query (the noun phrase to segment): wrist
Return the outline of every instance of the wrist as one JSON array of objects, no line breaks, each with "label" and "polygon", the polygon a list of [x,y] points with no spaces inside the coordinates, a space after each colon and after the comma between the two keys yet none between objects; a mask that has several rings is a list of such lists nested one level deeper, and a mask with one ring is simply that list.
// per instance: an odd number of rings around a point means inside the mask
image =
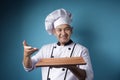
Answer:
[{"label": "wrist", "polygon": [[75,69],[77,67],[75,66],[69,66],[68,69]]},{"label": "wrist", "polygon": [[24,57],[30,57],[30,54],[25,54],[24,52]]}]

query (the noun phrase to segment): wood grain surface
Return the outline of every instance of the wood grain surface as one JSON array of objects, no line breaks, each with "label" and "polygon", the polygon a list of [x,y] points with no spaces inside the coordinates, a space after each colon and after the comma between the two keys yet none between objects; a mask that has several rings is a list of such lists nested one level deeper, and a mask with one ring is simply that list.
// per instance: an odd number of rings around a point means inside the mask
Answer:
[{"label": "wood grain surface", "polygon": [[86,64],[83,58],[81,57],[70,57],[72,58],[68,57],[63,57],[65,58],[45,58],[40,60],[36,65],[36,67],[45,67],[52,66],[50,67],[57,66],[64,66],[77,65],[85,65]]}]

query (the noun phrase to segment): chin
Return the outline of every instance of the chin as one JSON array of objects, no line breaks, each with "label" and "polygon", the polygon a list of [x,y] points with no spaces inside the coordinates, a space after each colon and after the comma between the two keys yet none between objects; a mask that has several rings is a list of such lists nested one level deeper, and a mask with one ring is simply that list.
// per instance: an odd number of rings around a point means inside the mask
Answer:
[{"label": "chin", "polygon": [[65,40],[61,40],[62,43],[66,43],[70,40],[63,39]]}]

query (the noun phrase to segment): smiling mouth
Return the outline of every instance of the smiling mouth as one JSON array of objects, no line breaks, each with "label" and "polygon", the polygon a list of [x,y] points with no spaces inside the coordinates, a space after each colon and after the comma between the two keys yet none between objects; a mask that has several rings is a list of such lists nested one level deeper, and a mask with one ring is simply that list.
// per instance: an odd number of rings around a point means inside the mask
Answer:
[{"label": "smiling mouth", "polygon": [[67,37],[61,37],[61,39],[67,39]]}]

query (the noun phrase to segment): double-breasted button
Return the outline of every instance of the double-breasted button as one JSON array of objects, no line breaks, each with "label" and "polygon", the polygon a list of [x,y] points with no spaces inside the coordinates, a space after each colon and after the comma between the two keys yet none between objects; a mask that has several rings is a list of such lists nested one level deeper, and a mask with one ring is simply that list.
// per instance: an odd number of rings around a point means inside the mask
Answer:
[{"label": "double-breasted button", "polygon": [[68,48],[68,50],[71,50],[71,48]]},{"label": "double-breasted button", "polygon": [[64,67],[62,70],[63,71],[65,71]]},{"label": "double-breasted button", "polygon": [[56,48],[56,46],[53,47]]}]

